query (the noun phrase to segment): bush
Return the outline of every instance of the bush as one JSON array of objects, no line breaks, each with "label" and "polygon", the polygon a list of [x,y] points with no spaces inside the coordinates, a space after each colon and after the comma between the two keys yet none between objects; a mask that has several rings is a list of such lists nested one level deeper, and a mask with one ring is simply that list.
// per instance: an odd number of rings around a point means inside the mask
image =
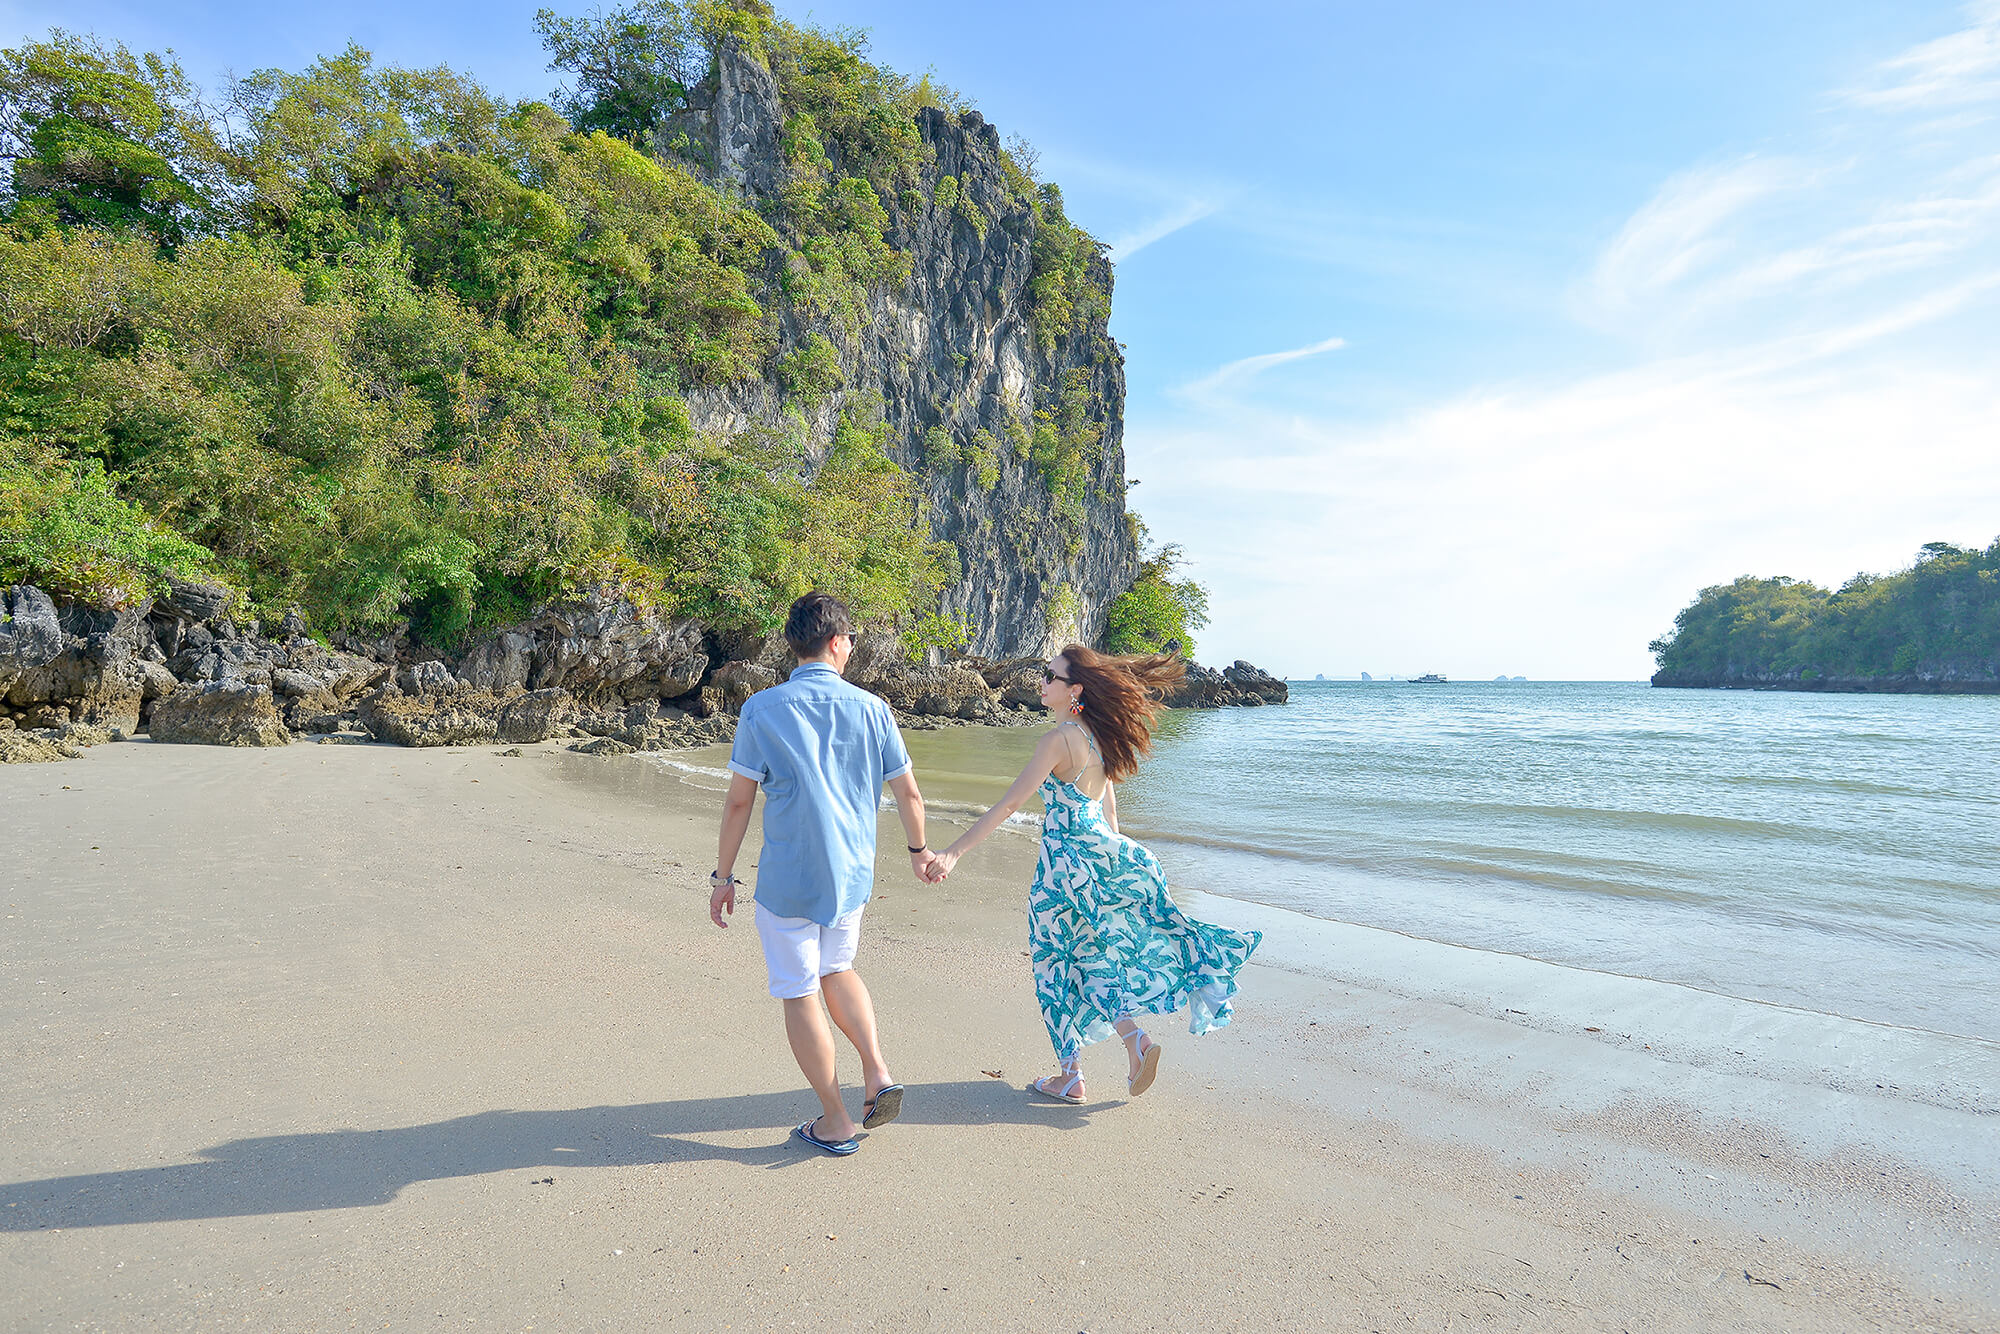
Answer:
[{"label": "bush", "polygon": [[0,583],[33,583],[47,590],[103,606],[129,606],[165,592],[167,576],[197,581],[212,580],[217,575],[210,553],[159,525],[117,495],[100,462],[93,459],[65,461],[53,452],[0,436]]},{"label": "bush", "polygon": [[954,464],[958,459],[958,451],[948,430],[941,426],[935,425],[926,429],[923,436],[923,454],[925,465],[932,470],[940,470]]},{"label": "bush", "polygon": [[999,475],[999,443],[989,430],[981,429],[973,434],[961,451],[962,460],[972,472],[975,480],[982,490],[991,490],[997,483]]},{"label": "bush", "polygon": [[778,373],[780,382],[787,392],[809,410],[815,410],[844,382],[837,351],[829,340],[817,333],[808,336],[805,345],[788,354],[780,363]]},{"label": "bush", "polygon": [[[1177,580],[1172,577],[1186,561],[1181,547],[1170,543],[1154,551],[1142,563],[1133,584],[1107,607],[1104,647],[1107,652],[1119,654],[1157,653],[1165,651],[1168,644],[1177,644],[1180,655],[1191,660],[1195,650],[1194,632],[1208,625],[1208,589],[1193,580]],[[1144,526],[1133,516],[1136,531],[1143,540]]]},{"label": "bush", "polygon": [[948,658],[960,653],[971,639],[971,628],[964,620],[933,612],[924,614],[902,632],[902,641],[907,659],[914,663],[925,661],[933,648]]}]

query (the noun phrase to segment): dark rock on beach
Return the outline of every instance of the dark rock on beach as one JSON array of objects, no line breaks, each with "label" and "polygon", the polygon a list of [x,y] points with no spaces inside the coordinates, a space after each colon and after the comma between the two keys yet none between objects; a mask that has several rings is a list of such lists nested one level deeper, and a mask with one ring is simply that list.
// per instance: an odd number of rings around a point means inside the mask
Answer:
[{"label": "dark rock on beach", "polygon": [[1288,702],[1288,688],[1286,683],[1239,659],[1229,667],[1219,671],[1189,662],[1182,684],[1169,694],[1166,701],[1170,707],[1184,708],[1255,707]]}]

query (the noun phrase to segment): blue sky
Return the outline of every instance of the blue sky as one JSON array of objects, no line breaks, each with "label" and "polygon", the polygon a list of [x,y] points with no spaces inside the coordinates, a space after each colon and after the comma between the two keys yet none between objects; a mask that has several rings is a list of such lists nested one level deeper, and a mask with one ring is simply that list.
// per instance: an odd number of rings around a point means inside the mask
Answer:
[{"label": "blue sky", "polygon": [[[1215,596],[1203,659],[1245,658],[1294,675],[1441,671],[1457,677],[1640,678],[1652,668],[1644,646],[1703,585],[1751,572],[1838,581],[1901,566],[1928,539],[1985,545],[2000,531],[2000,3],[1267,5],[1239,20],[1208,4],[945,6],[932,1],[786,8],[792,18],[869,28],[878,60],[958,87],[1003,131],[1031,139],[1078,220],[1116,248],[1115,332],[1128,350],[1131,499],[1159,537],[1183,543]],[[510,95],[547,91],[529,5],[147,6],[76,1],[4,5],[10,38],[62,25],[142,47],[173,46],[197,78],[303,62],[356,39],[387,61],[454,64]]]}]

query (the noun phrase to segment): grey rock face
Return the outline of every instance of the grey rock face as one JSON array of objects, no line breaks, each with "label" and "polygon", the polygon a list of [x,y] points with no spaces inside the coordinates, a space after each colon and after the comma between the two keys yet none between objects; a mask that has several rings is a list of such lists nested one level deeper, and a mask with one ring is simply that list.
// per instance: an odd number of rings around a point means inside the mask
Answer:
[{"label": "grey rock face", "polygon": [[[0,680],[5,680],[4,701],[18,711],[44,707],[74,716],[77,721],[132,730],[138,726],[145,685],[143,653],[153,642],[144,609],[102,609],[50,599],[38,589],[18,585],[9,591],[11,603],[20,610],[10,624],[19,627],[9,644],[0,640]],[[52,637],[47,615],[52,606],[57,620],[53,634],[61,646],[53,657],[44,656]]]},{"label": "grey rock face", "polygon": [[998,662],[976,661],[967,663],[978,671],[989,686],[995,689],[1002,703],[1014,707],[1044,712],[1040,698],[1045,662],[1039,656]]},{"label": "grey rock face", "polygon": [[519,630],[504,630],[477,644],[462,657],[458,669],[458,678],[474,689],[495,690],[526,686],[532,670],[536,639],[532,634]]},{"label": "grey rock face", "polygon": [[754,662],[735,661],[724,664],[713,671],[709,684],[722,692],[724,708],[732,712],[740,712],[745,701],[756,692],[777,684],[778,678],[770,668]]},{"label": "grey rock face", "polygon": [[163,743],[261,747],[286,745],[292,740],[278,713],[269,687],[228,680],[184,686],[154,704],[151,717],[152,740]]},{"label": "grey rock face", "polygon": [[1286,683],[1242,660],[1238,660],[1220,672],[1223,679],[1236,687],[1246,695],[1253,697],[1266,704],[1283,703],[1288,700],[1288,687]]},{"label": "grey rock face", "polygon": [[51,663],[65,648],[65,639],[55,604],[45,592],[31,585],[12,585],[0,596],[0,660],[0,694],[5,694],[19,674]]},{"label": "grey rock face", "polygon": [[317,676],[308,672],[287,667],[273,671],[271,683],[274,693],[286,697],[308,696],[321,692],[326,684]]},{"label": "grey rock face", "polygon": [[142,705],[171,694],[181,683],[165,666],[142,659],[136,666],[141,682]]},{"label": "grey rock face", "polygon": [[421,661],[413,664],[408,668],[397,673],[398,684],[406,693],[417,696],[445,693],[455,690],[460,686],[445,663],[437,661]]},{"label": "grey rock face", "polygon": [[206,623],[225,616],[232,597],[228,590],[219,586],[194,583],[170,578],[168,595],[157,604],[155,610],[193,623]]},{"label": "grey rock face", "polygon": [[[920,111],[916,125],[930,152],[919,200],[887,200],[891,244],[911,256],[911,278],[901,290],[874,292],[862,327],[854,334],[823,330],[837,345],[845,387],[811,420],[815,448],[822,457],[842,408],[878,393],[893,439],[889,452],[914,476],[932,536],[955,547],[963,575],[942,597],[943,609],[972,625],[969,651],[994,658],[1030,654],[1101,634],[1106,604],[1130,585],[1138,560],[1124,516],[1123,359],[1102,323],[1038,342],[1029,314],[1036,219],[1015,194],[1001,165],[999,132],[974,111],[957,117],[933,108]],[[775,201],[788,175],[780,146],[784,111],[768,71],[726,47],[715,77],[667,130],[696,142],[691,156],[714,184],[762,202]],[[1082,520],[1060,518],[1041,474],[1007,444],[1011,430],[1034,430],[1036,410],[1054,411],[1074,378],[1100,439],[1089,463]],[[780,420],[786,405],[774,383],[761,380],[689,395],[690,414],[699,429],[726,432]],[[935,429],[950,439],[953,458],[927,460],[924,437]],[[994,471],[985,482],[967,455],[989,439]],[[961,206],[936,207],[937,187],[952,177]],[[787,323],[785,341],[795,348],[813,331]],[[1094,279],[1109,293],[1111,265],[1099,258]]]}]

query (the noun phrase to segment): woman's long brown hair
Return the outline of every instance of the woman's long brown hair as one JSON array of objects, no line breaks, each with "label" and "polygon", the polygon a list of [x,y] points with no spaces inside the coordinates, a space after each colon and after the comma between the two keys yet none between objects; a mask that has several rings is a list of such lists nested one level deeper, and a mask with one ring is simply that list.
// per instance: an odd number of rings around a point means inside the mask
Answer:
[{"label": "woman's long brown hair", "polygon": [[1117,782],[1136,771],[1140,759],[1150,752],[1152,722],[1163,707],[1164,692],[1181,681],[1186,671],[1182,660],[1171,654],[1127,656],[1104,655],[1080,644],[1069,644],[1061,651],[1070,681],[1081,686],[1082,720],[1097,742],[1108,777]]}]

